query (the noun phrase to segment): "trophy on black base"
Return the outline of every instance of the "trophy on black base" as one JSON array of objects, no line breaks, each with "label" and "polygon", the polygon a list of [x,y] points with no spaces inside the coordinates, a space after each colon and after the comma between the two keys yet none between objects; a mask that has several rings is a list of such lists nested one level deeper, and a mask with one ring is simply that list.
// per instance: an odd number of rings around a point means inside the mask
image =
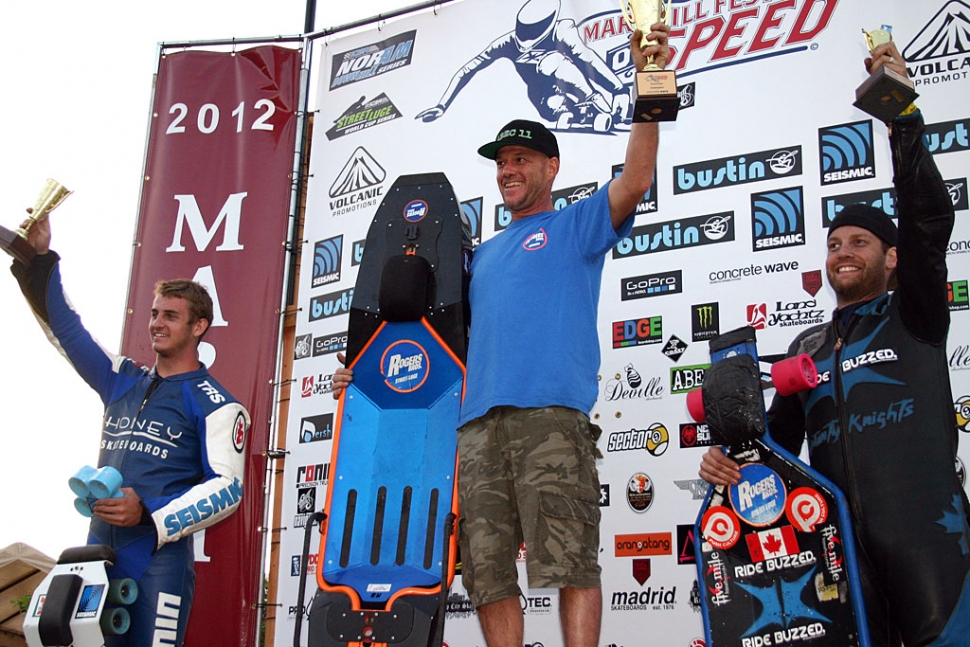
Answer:
[{"label": "trophy on black base", "polygon": [[24,227],[12,231],[0,226],[0,248],[17,260],[25,265],[29,265],[36,254],[34,247],[28,241],[28,233],[33,225],[47,217],[51,211],[63,202],[71,192],[62,185],[52,179],[48,179],[32,210]]},{"label": "trophy on black base", "polygon": [[[634,80],[636,93],[632,121],[637,122],[671,121],[675,120],[680,106],[680,98],[677,92],[676,73],[672,70],[664,70],[650,60],[644,70],[637,71]],[[670,0],[626,0],[620,0],[621,9],[629,27],[634,30],[639,29],[643,34],[641,48],[656,43],[646,40],[653,24],[663,21],[669,24],[670,16]]]},{"label": "trophy on black base", "polygon": [[[883,122],[889,123],[909,106],[919,96],[912,80],[883,65],[856,89],[856,100],[853,105]],[[891,27],[884,25],[879,29],[869,32],[863,31],[870,53],[878,46],[891,41]]]}]

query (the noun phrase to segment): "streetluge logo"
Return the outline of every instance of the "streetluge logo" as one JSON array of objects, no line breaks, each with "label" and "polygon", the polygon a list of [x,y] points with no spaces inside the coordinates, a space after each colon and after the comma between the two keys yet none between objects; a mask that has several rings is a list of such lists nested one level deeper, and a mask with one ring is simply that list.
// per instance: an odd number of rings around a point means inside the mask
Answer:
[{"label": "streetluge logo", "polygon": [[787,177],[802,174],[801,146],[793,146],[785,148],[746,153],[739,155],[698,162],[674,167],[674,194],[681,194],[774,179],[780,177]]},{"label": "streetluge logo", "polygon": [[332,60],[330,90],[345,86],[360,81],[372,78],[410,64],[417,30],[412,30],[381,41],[335,55]]},{"label": "streetluge logo", "polygon": [[399,118],[403,116],[386,94],[382,93],[367,102],[363,96],[346,109],[334,122],[333,127],[326,131],[327,138],[332,141],[337,138]]}]

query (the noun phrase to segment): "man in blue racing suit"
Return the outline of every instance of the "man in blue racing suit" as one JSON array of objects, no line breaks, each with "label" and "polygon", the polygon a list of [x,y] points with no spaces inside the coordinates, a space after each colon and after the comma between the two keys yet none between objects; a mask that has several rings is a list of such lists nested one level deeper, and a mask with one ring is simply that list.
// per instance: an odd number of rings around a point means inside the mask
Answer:
[{"label": "man in blue racing suit", "polygon": [[157,362],[151,369],[105,351],[85,329],[62,289],[58,254],[49,250],[50,224],[45,218],[31,227],[29,241],[37,253],[29,266],[15,260],[11,269],[46,335],[87,383],[100,395],[105,407],[98,466],[113,466],[123,475],[122,497],[95,501],[88,543],[109,545],[116,551],[116,563],[107,570],[110,578],[133,578],[140,586],[137,601],[129,607],[132,622],[127,634],[107,637],[107,647],[144,647],[182,645],[193,597],[195,580],[192,533],[214,524],[233,513],[241,501],[244,470],[244,446],[250,419],[246,410],[212,377],[198,359],[198,345],[213,318],[211,298],[201,284],[185,280],[158,282],[148,327]]},{"label": "man in blue racing suit", "polygon": [[[807,435],[811,465],[834,482],[849,498],[870,636],[873,645],[939,646],[968,644],[970,629],[970,536],[967,499],[956,472],[957,435],[946,353],[946,339],[949,323],[945,254],[954,220],[952,201],[932,157],[923,144],[924,122],[914,105],[889,125],[899,230],[882,211],[863,205],[849,205],[835,217],[829,228],[826,273],[839,305],[831,323],[816,326],[799,335],[789,348],[789,355],[808,353],[817,365],[821,380],[815,389],[784,397],[776,395],[768,414],[770,437],[796,455]],[[699,475],[715,484],[738,483],[739,468],[716,447],[704,455]],[[905,63],[892,42],[876,48],[867,66],[871,72],[884,65],[906,76]],[[899,283],[894,293],[888,291],[893,278]]]}]

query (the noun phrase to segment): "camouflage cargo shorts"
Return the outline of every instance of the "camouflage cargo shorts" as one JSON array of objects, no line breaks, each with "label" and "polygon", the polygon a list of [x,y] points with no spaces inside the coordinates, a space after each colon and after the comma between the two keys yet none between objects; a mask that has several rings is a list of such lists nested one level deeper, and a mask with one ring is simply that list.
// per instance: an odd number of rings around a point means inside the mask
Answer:
[{"label": "camouflage cargo shorts", "polygon": [[600,489],[595,463],[598,428],[580,411],[562,407],[523,409],[505,406],[492,408],[487,414],[464,425],[459,431],[459,503],[462,519],[459,528],[463,583],[475,607],[520,595],[516,560],[521,542],[525,541],[529,588],[600,587],[599,547]]}]

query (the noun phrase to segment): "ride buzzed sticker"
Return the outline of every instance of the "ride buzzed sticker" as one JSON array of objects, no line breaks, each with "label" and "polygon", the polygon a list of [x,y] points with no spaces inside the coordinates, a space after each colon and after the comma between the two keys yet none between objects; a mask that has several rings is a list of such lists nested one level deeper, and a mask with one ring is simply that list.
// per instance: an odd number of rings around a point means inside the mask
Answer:
[{"label": "ride buzzed sticker", "polygon": [[423,347],[411,340],[400,340],[389,346],[385,351],[381,359],[381,371],[386,385],[393,390],[404,393],[413,392],[423,385],[429,374],[429,359],[428,354]]},{"label": "ride buzzed sticker", "polygon": [[772,524],[785,512],[786,492],[785,484],[776,472],[760,463],[749,463],[741,466],[741,479],[739,483],[730,487],[730,498],[733,509],[739,516],[753,526],[760,527]]}]

